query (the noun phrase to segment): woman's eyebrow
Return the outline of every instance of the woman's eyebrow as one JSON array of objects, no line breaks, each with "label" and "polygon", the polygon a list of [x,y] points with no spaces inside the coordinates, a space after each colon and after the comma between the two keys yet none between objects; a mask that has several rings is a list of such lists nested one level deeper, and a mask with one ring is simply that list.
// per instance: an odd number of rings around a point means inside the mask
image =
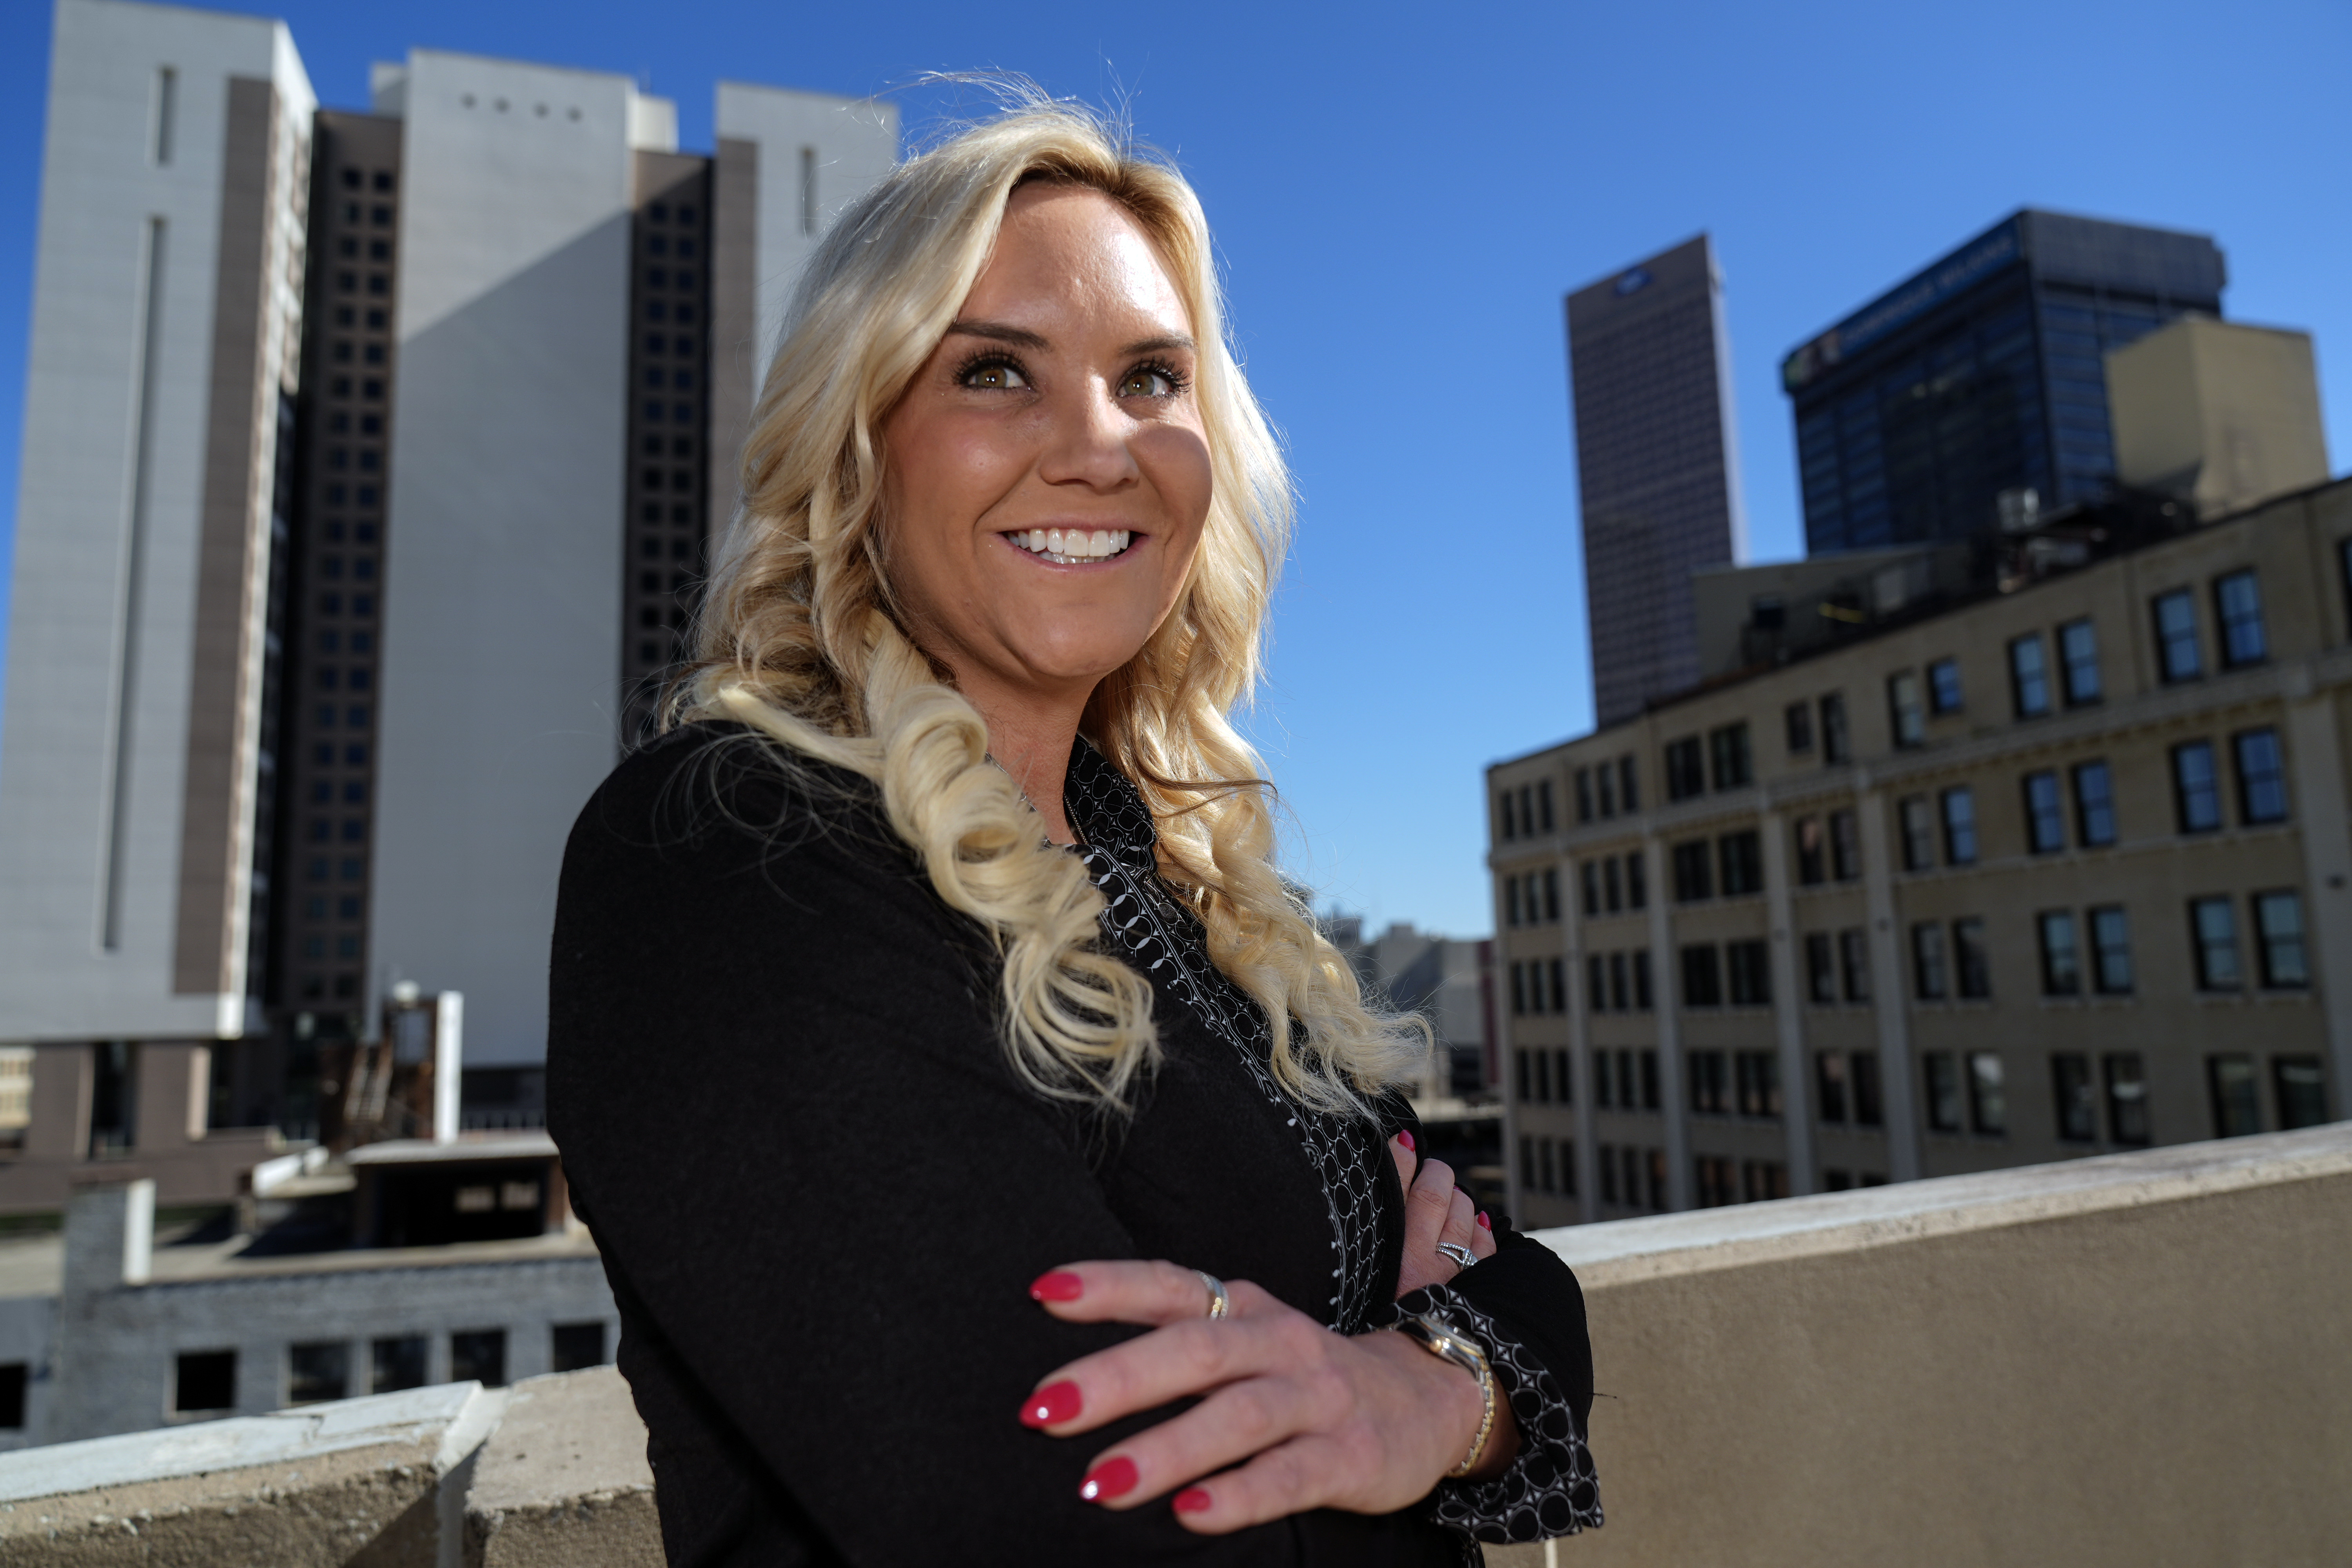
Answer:
[{"label": "woman's eyebrow", "polygon": [[1191,336],[1180,333],[1146,338],[1125,345],[1119,352],[1122,356],[1158,352],[1177,351],[1192,352],[1197,347],[1195,342]]},{"label": "woman's eyebrow", "polygon": [[1041,351],[1049,348],[1048,340],[1039,333],[1013,326],[982,321],[958,321],[950,323],[948,335],[965,335],[1011,343]]}]

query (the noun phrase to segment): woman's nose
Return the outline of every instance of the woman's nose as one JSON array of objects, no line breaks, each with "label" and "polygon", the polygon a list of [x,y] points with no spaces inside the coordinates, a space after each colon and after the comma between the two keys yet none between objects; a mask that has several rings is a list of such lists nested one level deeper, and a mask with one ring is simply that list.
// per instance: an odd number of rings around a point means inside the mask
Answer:
[{"label": "woman's nose", "polygon": [[1128,443],[1133,423],[1118,405],[1107,384],[1095,383],[1053,413],[1054,426],[1040,468],[1040,476],[1049,483],[1078,483],[1097,490],[1112,490],[1135,481],[1140,474]]}]

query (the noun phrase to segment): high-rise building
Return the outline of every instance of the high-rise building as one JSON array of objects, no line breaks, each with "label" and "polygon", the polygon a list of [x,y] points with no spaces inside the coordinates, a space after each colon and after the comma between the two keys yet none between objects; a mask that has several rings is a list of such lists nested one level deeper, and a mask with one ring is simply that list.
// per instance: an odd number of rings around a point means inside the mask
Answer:
[{"label": "high-rise building", "polygon": [[2115,458],[2102,355],[2189,311],[2218,316],[2226,276],[2222,252],[2205,237],[2023,208],[1787,355],[1781,379],[1794,404],[1807,545],[1813,553],[1959,539],[1995,527],[2001,493],[2032,491],[2042,507],[2095,500],[2114,481]]},{"label": "high-rise building", "polygon": [[[793,277],[831,219],[892,165],[898,127],[887,105],[728,82],[719,87],[716,154],[679,153],[674,107],[618,76],[428,51],[373,69],[369,111],[319,110],[290,35],[278,22],[113,0],[58,0],[48,109],[0,779],[0,1048],[33,1054],[28,1142],[68,1162],[137,1143],[187,1085],[141,1086],[152,1069],[197,1079],[198,1123],[304,1125],[319,1045],[373,1034],[381,1001],[396,984],[466,994],[467,1063],[526,1079],[544,1051],[544,948],[568,823],[642,722],[650,683],[676,660],[713,534],[733,513],[740,441]],[[54,1205],[50,1178],[0,1172],[0,1208]]]},{"label": "high-rise building", "polygon": [[1720,279],[1707,236],[1703,235],[1569,295],[1566,305],[1596,721],[1606,726],[1638,713],[1645,700],[1685,689],[1698,678],[1690,573],[1746,557],[1746,535],[1732,420],[1730,362]]}]

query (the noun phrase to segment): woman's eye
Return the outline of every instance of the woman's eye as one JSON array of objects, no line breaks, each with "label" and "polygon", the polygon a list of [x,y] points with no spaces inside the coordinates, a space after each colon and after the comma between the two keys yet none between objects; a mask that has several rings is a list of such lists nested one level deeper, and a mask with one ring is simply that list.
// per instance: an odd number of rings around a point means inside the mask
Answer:
[{"label": "woman's eye", "polygon": [[1172,377],[1163,370],[1139,369],[1129,373],[1120,385],[1118,395],[1122,397],[1138,396],[1162,397],[1172,395],[1176,389]]},{"label": "woman's eye", "polygon": [[964,385],[985,390],[1011,390],[1025,388],[1029,384],[1020,369],[1007,362],[999,361],[982,363],[967,370],[962,378]]}]

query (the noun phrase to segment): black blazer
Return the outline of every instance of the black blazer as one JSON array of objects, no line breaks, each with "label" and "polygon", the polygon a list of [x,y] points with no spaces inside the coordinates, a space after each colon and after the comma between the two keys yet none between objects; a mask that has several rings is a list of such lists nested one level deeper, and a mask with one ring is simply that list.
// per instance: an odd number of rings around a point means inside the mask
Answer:
[{"label": "black blazer", "polygon": [[[1501,1227],[1506,1250],[1426,1300],[1491,1338],[1529,1449],[1505,1483],[1459,1488],[1386,1519],[1320,1510],[1219,1539],[1182,1531],[1164,1503],[1111,1513],[1076,1497],[1088,1458],[1169,1410],[1064,1440],[1022,1427],[1015,1414],[1040,1375],[1141,1329],[1057,1322],[1026,1295],[1034,1276],[1075,1259],[1161,1257],[1261,1287],[1334,1323],[1335,1207],[1294,1120],[1312,1113],[1268,1097],[1235,1047],[1153,975],[1165,1060],[1128,1121],[1046,1100],[1013,1079],[995,1037],[995,971],[979,931],[939,900],[861,779],[809,763],[793,776],[737,726],[697,724],[624,762],[579,816],[564,862],[552,952],[548,1105],[576,1207],[595,1236],[623,1317],[618,1361],[646,1423],[667,1556],[676,1564],[1108,1563],[1434,1564],[1470,1561],[1469,1535],[1528,1540],[1599,1520],[1580,1438],[1591,1388],[1580,1298],[1553,1255]],[[1346,1268],[1393,1287],[1402,1248],[1402,1204],[1378,1130],[1322,1123],[1375,1201]],[[1083,742],[1073,768],[1073,805],[1125,784]],[[1076,817],[1093,845],[1119,831],[1097,799]]]}]

